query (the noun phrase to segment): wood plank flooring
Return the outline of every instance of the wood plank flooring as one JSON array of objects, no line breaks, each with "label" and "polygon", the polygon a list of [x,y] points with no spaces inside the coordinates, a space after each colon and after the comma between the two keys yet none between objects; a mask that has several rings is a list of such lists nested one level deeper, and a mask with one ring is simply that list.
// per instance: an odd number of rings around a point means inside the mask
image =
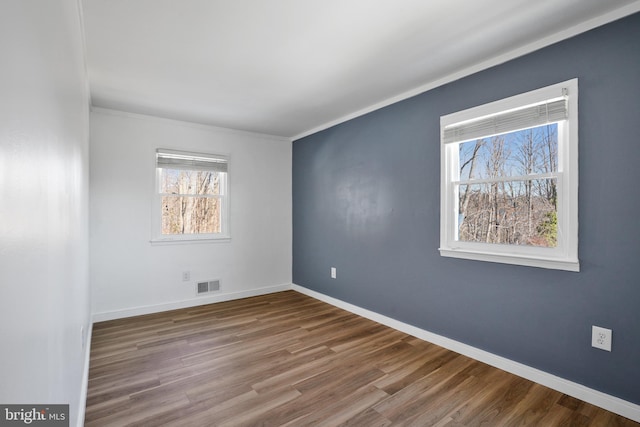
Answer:
[{"label": "wood plank flooring", "polygon": [[269,295],[95,324],[93,332],[85,426],[365,426],[636,426],[640,424],[560,393],[295,292],[289,291]]}]

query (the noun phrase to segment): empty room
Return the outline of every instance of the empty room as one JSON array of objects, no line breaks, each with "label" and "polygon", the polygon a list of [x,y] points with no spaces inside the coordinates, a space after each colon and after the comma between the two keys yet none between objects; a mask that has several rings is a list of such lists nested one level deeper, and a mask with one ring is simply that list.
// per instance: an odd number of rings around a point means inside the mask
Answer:
[{"label": "empty room", "polygon": [[127,426],[640,426],[640,166],[640,0],[471,1],[369,0],[2,0],[0,12],[0,425]]}]

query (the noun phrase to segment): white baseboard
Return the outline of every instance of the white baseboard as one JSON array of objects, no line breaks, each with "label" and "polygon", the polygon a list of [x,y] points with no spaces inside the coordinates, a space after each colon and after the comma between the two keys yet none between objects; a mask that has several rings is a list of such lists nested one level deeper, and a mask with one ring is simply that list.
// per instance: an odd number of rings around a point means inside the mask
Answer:
[{"label": "white baseboard", "polygon": [[319,300],[424,340],[524,378],[597,406],[640,423],[640,405],[635,404],[548,373],[454,340],[419,328],[380,314],[292,283],[291,289]]},{"label": "white baseboard", "polygon": [[213,295],[207,296],[194,297],[193,299],[177,301],[160,304],[134,307],[125,309],[98,313],[94,313],[92,317],[93,322],[98,322],[123,318],[160,312],[203,305],[262,295],[289,290],[291,289],[291,284],[286,284],[264,287],[241,291],[224,293],[217,293]]},{"label": "white baseboard", "polygon": [[88,389],[88,383],[90,363],[90,357],[91,343],[93,323],[90,323],[88,327],[87,335],[85,343],[85,350],[81,388],[79,403],[77,423],[77,427],[83,427],[84,423],[86,408],[86,404]]}]

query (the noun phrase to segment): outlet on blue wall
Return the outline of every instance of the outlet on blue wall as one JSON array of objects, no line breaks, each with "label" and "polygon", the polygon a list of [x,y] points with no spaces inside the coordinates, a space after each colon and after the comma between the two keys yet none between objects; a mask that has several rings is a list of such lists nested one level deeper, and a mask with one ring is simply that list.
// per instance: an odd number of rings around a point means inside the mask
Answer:
[{"label": "outlet on blue wall", "polygon": [[[293,142],[293,282],[325,294],[638,404],[640,400],[640,279],[640,229],[638,225],[640,168],[640,13],[618,21]],[[439,256],[440,146],[439,116],[578,77],[579,81],[579,241],[580,273],[447,258]],[[610,354],[591,347],[591,326],[596,324],[616,331],[616,346]],[[340,260],[340,286],[335,286],[326,268]]]}]

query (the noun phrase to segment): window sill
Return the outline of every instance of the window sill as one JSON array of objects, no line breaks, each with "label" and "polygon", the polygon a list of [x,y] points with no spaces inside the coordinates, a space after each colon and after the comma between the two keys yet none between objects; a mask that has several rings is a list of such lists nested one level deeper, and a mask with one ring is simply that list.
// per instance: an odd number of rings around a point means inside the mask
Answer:
[{"label": "window sill", "polygon": [[181,244],[196,244],[219,243],[226,243],[231,241],[231,239],[228,235],[224,237],[188,238],[161,238],[151,239],[150,242],[152,246],[172,245]]},{"label": "window sill", "polygon": [[513,254],[505,254],[482,252],[473,251],[465,249],[447,249],[439,248],[441,256],[464,259],[492,262],[535,267],[550,269],[562,270],[576,272],[580,272],[580,267],[579,260],[575,259],[555,259]]}]

